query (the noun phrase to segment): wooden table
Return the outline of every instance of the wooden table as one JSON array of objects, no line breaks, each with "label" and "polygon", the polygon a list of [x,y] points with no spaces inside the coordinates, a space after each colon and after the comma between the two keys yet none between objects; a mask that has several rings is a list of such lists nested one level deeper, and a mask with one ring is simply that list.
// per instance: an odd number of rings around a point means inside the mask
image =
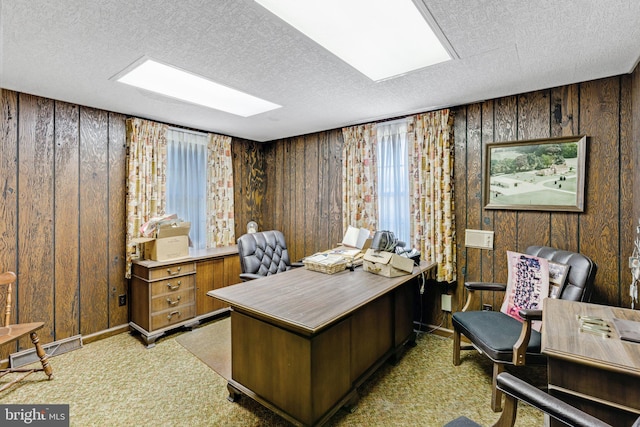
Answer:
[{"label": "wooden table", "polygon": [[[623,308],[552,299],[545,299],[543,313],[542,352],[548,356],[548,380],[550,393],[612,425],[631,425],[640,414],[640,344],[621,340],[612,321],[613,317],[640,322],[640,312]],[[577,316],[592,316],[603,319],[610,326],[611,332],[608,338],[580,331],[580,322]]]},{"label": "wooden table", "polygon": [[297,425],[321,425],[343,406],[353,407],[357,401],[357,387],[383,363],[392,356],[396,356],[404,343],[415,339],[413,328],[413,301],[419,290],[418,280],[412,280],[430,271],[436,265],[424,262],[409,275],[388,278],[366,272],[358,268],[329,275],[301,268],[209,292],[208,295],[231,305],[232,351],[232,378],[228,381],[229,399],[233,401],[243,393]]}]

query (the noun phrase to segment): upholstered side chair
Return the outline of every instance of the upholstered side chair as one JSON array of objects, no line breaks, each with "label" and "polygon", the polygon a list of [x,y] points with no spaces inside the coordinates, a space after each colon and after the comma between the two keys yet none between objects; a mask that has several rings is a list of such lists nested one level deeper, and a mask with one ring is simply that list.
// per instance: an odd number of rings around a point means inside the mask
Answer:
[{"label": "upholstered side chair", "polygon": [[8,368],[0,370],[0,378],[11,373],[21,373],[18,377],[0,387],[0,392],[15,384],[34,372],[43,372],[47,375],[49,379],[53,379],[53,372],[48,360],[48,357],[41,344],[36,332],[44,326],[43,322],[11,324],[12,301],[13,285],[17,278],[14,272],[5,272],[0,275],[0,299],[4,305],[4,314],[3,318],[4,322],[0,330],[0,346],[17,341],[23,337],[28,335],[36,349],[36,353],[40,360],[41,364],[41,368]]},{"label": "upholstered side chair", "polygon": [[295,267],[299,267],[303,265],[302,263],[291,263],[283,232],[276,230],[265,231],[245,234],[239,237],[237,241],[241,270],[240,277],[242,281],[247,281],[266,276],[283,272]]},{"label": "upholstered side chair", "polygon": [[[505,291],[507,284],[478,282],[466,282],[465,287],[468,292],[468,298],[462,311],[453,313],[452,322],[454,328],[453,365],[458,366],[461,362],[461,350],[477,349],[493,361],[493,379],[491,407],[494,412],[499,412],[502,408],[501,404],[502,394],[496,383],[498,375],[505,370],[505,365],[519,365],[547,364],[546,356],[541,353],[541,333],[532,328],[532,321],[542,320],[542,310],[520,310],[519,315],[524,321],[522,322],[500,311],[471,311],[469,307],[475,307],[479,305],[476,300],[480,291]],[[529,246],[524,253],[569,266],[566,281],[558,298],[575,301],[589,302],[597,269],[596,264],[587,256],[577,253],[545,246]],[[472,345],[461,346],[461,335],[465,336]]]}]

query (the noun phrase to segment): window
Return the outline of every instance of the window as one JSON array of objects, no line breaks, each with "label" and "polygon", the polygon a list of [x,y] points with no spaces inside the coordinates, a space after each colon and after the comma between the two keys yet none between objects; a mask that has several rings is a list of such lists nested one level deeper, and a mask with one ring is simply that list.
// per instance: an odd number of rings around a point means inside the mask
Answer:
[{"label": "window", "polygon": [[207,176],[208,136],[205,134],[170,128],[167,132],[166,214],[177,214],[180,219],[191,222],[190,238],[194,249],[206,249],[207,196],[206,198]]},{"label": "window", "polygon": [[409,175],[408,164],[407,121],[403,120],[377,124],[377,131],[378,198],[379,208],[379,230],[385,230],[392,231],[397,239],[409,245],[410,231]]}]

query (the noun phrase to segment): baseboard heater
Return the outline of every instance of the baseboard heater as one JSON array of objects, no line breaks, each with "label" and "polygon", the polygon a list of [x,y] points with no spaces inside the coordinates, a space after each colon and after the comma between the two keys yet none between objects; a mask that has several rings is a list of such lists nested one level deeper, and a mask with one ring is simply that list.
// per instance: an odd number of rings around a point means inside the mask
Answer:
[{"label": "baseboard heater", "polygon": [[[78,349],[82,347],[82,335],[77,335],[72,337],[67,338],[42,345],[43,349],[49,357],[52,357]],[[16,368],[36,362],[40,360],[34,347],[18,352],[9,355],[9,363],[11,368]]]}]

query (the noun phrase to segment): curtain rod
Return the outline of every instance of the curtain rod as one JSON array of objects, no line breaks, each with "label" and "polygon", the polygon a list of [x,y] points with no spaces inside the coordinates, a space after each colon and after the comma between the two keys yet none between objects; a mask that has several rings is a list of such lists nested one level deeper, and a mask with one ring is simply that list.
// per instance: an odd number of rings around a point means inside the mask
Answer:
[{"label": "curtain rod", "polygon": [[168,126],[168,129],[171,130],[176,131],[193,134],[201,136],[209,136],[209,134],[204,132],[187,129],[174,126]]}]

